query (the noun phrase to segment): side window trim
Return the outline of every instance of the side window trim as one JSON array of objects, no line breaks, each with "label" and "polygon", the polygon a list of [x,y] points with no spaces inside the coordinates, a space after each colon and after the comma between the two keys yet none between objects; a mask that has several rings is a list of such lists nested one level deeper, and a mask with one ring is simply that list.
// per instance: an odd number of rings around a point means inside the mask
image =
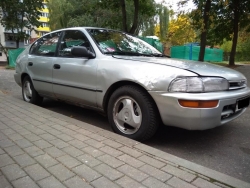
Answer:
[{"label": "side window trim", "polygon": [[57,43],[55,55],[54,57],[59,57],[59,51],[61,44],[61,42],[63,38],[65,35],[65,31],[61,31],[61,33]]}]

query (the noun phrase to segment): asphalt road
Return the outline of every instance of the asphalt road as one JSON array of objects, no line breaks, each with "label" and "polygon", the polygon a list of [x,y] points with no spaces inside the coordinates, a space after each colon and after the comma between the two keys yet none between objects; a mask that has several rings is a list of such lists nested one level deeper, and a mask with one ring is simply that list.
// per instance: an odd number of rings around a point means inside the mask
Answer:
[{"label": "asphalt road", "polygon": [[[220,127],[204,131],[189,131],[177,128],[162,126],[158,131],[154,137],[145,143],[146,144],[166,152],[218,171],[250,183],[250,107],[243,116],[231,122]],[[108,123],[107,118],[96,112],[91,110],[87,110],[82,108],[70,105],[47,99],[43,103],[43,107],[51,110],[74,118],[111,131],[111,129]],[[5,93],[13,96],[22,100],[21,93],[21,89],[15,82],[13,78],[14,71],[8,70],[0,69],[0,89]],[[237,70],[243,73],[249,80],[248,87],[250,84],[250,66],[242,66],[237,68]]]}]

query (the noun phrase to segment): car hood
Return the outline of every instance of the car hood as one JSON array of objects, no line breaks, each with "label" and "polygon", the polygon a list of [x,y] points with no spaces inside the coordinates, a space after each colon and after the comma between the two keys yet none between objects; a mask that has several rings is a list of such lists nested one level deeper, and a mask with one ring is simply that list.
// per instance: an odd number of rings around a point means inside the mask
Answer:
[{"label": "car hood", "polygon": [[195,73],[201,76],[216,76],[223,77],[230,81],[245,79],[246,79],[244,75],[239,72],[232,69],[217,65],[215,65],[210,63],[194,61],[186,60],[174,59],[168,58],[146,57],[126,56],[119,56],[115,55],[114,58],[124,59],[128,60],[137,61],[141,61],[149,63],[158,64],[174,67],[190,71]]}]

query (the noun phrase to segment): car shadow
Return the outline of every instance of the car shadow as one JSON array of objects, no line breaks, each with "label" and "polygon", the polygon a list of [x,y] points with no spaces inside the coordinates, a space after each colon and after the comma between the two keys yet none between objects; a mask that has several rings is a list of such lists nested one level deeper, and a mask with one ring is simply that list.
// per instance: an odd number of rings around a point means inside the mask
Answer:
[{"label": "car shadow", "polygon": [[[215,139],[220,139],[226,130],[222,127],[212,129],[203,131],[192,131],[179,128],[161,125],[154,136],[150,139],[143,142],[146,144],[152,146],[164,147],[164,150],[166,150],[166,147],[188,147],[190,151],[192,148],[195,150],[204,148],[204,143],[207,148],[212,147],[215,142]],[[87,109],[62,102],[57,101],[49,99],[45,99],[41,106],[47,109],[64,115],[86,123],[88,123],[100,128],[110,131],[112,131],[108,121],[107,117],[93,110]],[[216,135],[220,135],[220,138],[216,138]]]},{"label": "car shadow", "polygon": [[73,105],[69,104],[63,102],[45,98],[43,102],[41,107],[45,108],[47,109],[61,114],[75,119],[104,129],[107,130],[112,131],[111,127],[109,125],[107,117],[106,117],[102,114],[96,111],[89,109],[87,109]]}]

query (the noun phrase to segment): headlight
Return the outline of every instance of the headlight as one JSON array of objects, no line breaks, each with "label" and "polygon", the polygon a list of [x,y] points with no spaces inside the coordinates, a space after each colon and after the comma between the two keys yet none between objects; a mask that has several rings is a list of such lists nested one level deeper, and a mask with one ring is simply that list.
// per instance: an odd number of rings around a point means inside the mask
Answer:
[{"label": "headlight", "polygon": [[230,89],[229,88],[229,83],[226,79],[218,77],[181,77],[174,79],[171,83],[169,87],[169,92],[186,92],[190,93],[205,92],[222,91]]}]

